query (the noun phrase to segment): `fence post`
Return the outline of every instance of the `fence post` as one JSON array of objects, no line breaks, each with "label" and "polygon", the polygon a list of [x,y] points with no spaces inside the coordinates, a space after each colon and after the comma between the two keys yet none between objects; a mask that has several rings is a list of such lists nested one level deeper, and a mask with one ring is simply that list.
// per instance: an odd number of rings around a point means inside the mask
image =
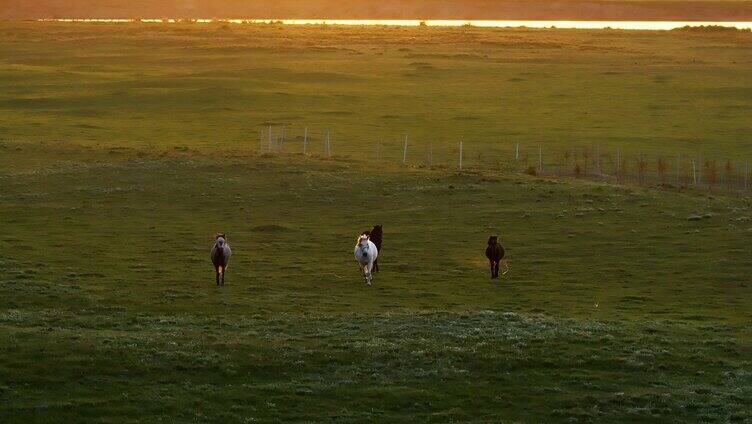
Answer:
[{"label": "fence post", "polygon": [[304,136],[303,154],[306,155],[307,153],[307,149],[308,131],[308,127],[305,127]]},{"label": "fence post", "polygon": [[693,182],[696,188],[698,182],[697,179],[696,165],[695,160],[692,160],[693,181]]},{"label": "fence post", "polygon": [[644,154],[640,153],[638,157],[638,165],[637,163],[638,171],[638,185],[642,185],[643,183],[644,174],[646,166],[645,167]]},{"label": "fence post", "polygon": [[329,154],[330,144],[330,133],[327,129],[324,149],[325,151],[325,156],[328,157],[329,157],[330,153]]},{"label": "fence post", "polygon": [[616,182],[618,183],[621,179],[621,150],[617,146],[616,151]]},{"label": "fence post", "polygon": [[703,162],[702,157],[701,155],[698,161],[698,181],[697,183],[699,187],[702,183],[702,174]]},{"label": "fence post", "polygon": [[516,143],[515,157],[515,161],[518,161],[519,159],[519,143],[520,142]]},{"label": "fence post", "polygon": [[602,172],[600,158],[600,151],[599,146],[600,145],[596,144],[595,151],[596,168],[599,175],[600,177],[602,174]]},{"label": "fence post", "polygon": [[542,173],[543,169],[542,154],[542,146],[539,146],[539,173]]},{"label": "fence post", "polygon": [[280,152],[282,151],[285,139],[285,128],[283,125],[281,132],[280,143],[278,147],[278,149]]},{"label": "fence post", "polygon": [[407,148],[408,139],[408,135],[405,135],[404,141],[403,144],[403,152],[402,163],[403,165],[406,164]]},{"label": "fence post", "polygon": [[460,144],[459,157],[459,170],[461,173],[462,169],[463,153],[463,143],[461,140],[459,144]]},{"label": "fence post", "polygon": [[616,176],[617,184],[620,180],[620,175],[621,161],[620,148],[617,148],[616,153]]}]

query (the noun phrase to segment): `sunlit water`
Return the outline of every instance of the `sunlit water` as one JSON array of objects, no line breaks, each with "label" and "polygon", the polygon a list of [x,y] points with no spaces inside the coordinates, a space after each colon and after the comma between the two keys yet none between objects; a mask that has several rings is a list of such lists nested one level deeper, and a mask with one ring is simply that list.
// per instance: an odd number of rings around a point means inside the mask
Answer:
[{"label": "sunlit water", "polygon": [[456,27],[468,25],[479,27],[506,28],[511,27],[546,28],[588,29],[602,29],[607,28],[631,30],[668,30],[688,26],[714,26],[735,27],[741,29],[752,29],[752,22],[709,22],[687,21],[569,21],[547,20],[406,20],[374,20],[298,19],[201,19],[186,20],[176,19],[143,19],[139,20],[129,19],[52,19],[39,21],[62,22],[124,23],[130,23],[138,21],[145,23],[175,23],[184,22],[207,23],[221,22],[235,24],[254,24],[277,23],[292,25],[338,25],[361,26],[421,26]]}]

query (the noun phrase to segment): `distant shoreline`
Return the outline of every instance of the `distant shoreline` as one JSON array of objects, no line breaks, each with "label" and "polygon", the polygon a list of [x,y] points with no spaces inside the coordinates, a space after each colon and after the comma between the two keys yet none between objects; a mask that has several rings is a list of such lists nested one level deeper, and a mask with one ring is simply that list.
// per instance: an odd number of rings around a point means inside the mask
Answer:
[{"label": "distant shoreline", "polygon": [[304,2],[293,0],[258,1],[254,2],[195,0],[188,2],[181,0],[166,0],[158,2],[143,0],[96,2],[77,0],[38,0],[34,1],[10,0],[10,4],[0,10],[0,19],[20,20],[39,19],[56,19],[68,17],[137,19],[148,16],[182,18],[186,19],[240,17],[277,17],[281,19],[319,19],[458,20],[548,20],[583,21],[691,21],[724,22],[752,21],[752,0],[697,0],[683,1],[649,0],[429,0],[414,1],[394,0],[350,0],[344,6],[340,0],[312,0]]},{"label": "distant shoreline", "polygon": [[95,19],[65,18],[63,19],[39,19],[34,22],[73,23],[134,24],[138,23],[151,24],[205,24],[262,25],[269,24],[292,25],[324,25],[357,26],[393,26],[416,27],[420,26],[439,27],[454,27],[469,26],[485,28],[523,28],[542,29],[549,28],[572,29],[607,29],[630,30],[671,30],[690,27],[703,29],[701,27],[734,28],[748,31],[752,30],[752,21],[742,22],[708,22],[686,21],[553,21],[535,20],[523,21],[509,20],[499,21],[477,20],[329,20],[262,19],[181,19],[163,18],[123,19]]}]

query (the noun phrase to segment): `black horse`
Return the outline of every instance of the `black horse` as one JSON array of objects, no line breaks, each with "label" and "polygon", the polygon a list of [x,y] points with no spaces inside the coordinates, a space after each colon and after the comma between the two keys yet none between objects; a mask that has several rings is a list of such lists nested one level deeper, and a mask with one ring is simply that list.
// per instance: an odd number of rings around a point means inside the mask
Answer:
[{"label": "black horse", "polygon": [[[375,245],[380,256],[381,256],[383,232],[382,225],[377,225],[373,227],[370,233],[370,239]],[[378,261],[378,256],[374,263],[374,272],[379,272]]]},{"label": "black horse", "polygon": [[[383,230],[382,225],[375,225],[372,230],[363,232],[362,235],[366,235],[369,236],[370,241],[374,243],[380,256],[382,247]],[[378,264],[378,256],[374,263],[373,271],[374,273],[379,271]]]},{"label": "black horse", "polygon": [[502,245],[498,241],[498,236],[493,235],[488,238],[488,245],[485,252],[490,264],[491,272],[491,278],[494,279],[499,278],[499,267],[501,263],[504,263],[505,270],[503,274],[507,273],[509,269],[505,259],[505,250]]}]

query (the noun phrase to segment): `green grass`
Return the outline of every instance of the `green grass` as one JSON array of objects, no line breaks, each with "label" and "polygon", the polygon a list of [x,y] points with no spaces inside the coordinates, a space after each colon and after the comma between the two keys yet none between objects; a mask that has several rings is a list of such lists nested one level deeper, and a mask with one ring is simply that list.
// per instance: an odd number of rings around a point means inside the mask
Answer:
[{"label": "green grass", "polygon": [[[393,168],[363,173],[364,163],[307,159],[297,156],[274,158],[225,153],[208,156],[193,152],[155,156],[122,149],[111,151],[52,144],[5,144],[3,149],[0,258],[2,262],[0,328],[3,339],[0,373],[3,420],[187,421],[219,419],[373,421],[417,419],[428,421],[555,421],[573,419],[665,422],[749,420],[752,381],[749,372],[751,295],[748,249],[752,232],[750,199],[713,198],[518,177]],[[382,269],[371,289],[364,286],[351,256],[355,234],[377,221],[386,224]],[[227,231],[235,252],[225,289],[216,290],[208,257],[212,232]],[[489,281],[483,257],[485,236],[499,231],[509,250],[512,273],[500,283]],[[695,214],[711,214],[700,222],[687,219]]]},{"label": "green grass", "polygon": [[752,59],[752,33],[705,34],[659,32],[502,30],[470,28],[391,28],[186,25],[91,25],[7,23],[0,26],[0,139],[47,139],[113,145],[212,147],[218,145],[241,148],[257,146],[258,132],[268,124],[286,125],[298,135],[309,125],[318,144],[326,129],[338,133],[335,152],[354,154],[374,151],[373,143],[380,138],[390,146],[385,151],[397,158],[401,136],[407,132],[416,147],[430,143],[447,150],[463,139],[469,151],[493,155],[511,151],[516,143],[537,146],[542,143],[548,152],[576,146],[599,146],[605,151],[678,153],[743,159],[752,156],[751,122],[752,84],[749,69]]},{"label": "green grass", "polygon": [[[503,128],[511,118],[490,119],[495,100],[473,107],[473,96],[445,82],[473,88],[479,96],[495,79],[491,71],[475,86],[472,72],[443,76],[437,85],[394,75],[407,60],[395,45],[418,30],[365,30],[345,44],[346,29],[253,27],[227,32],[175,27],[75,26],[16,24],[4,27],[0,71],[15,80],[1,79],[0,151],[0,422],[43,422],[275,422],[453,422],[751,422],[752,276],[752,199],[574,181],[538,179],[506,172],[473,169],[460,175],[448,169],[397,165],[393,159],[375,167],[345,130],[377,125],[390,114],[413,135],[445,129],[447,140],[460,135],[452,114],[479,114],[462,131]],[[744,56],[747,47],[731,45],[735,36],[589,32],[471,31],[466,49],[485,47],[478,37],[562,38],[567,50],[594,35],[659,56],[651,44],[713,46],[709,57]],[[258,155],[254,138],[257,121],[283,122],[335,123],[341,134],[334,159],[296,154]],[[592,75],[599,60],[622,60],[631,53],[620,51],[559,63],[561,85],[542,79],[530,85],[534,98],[506,98],[533,115],[541,108],[560,109],[534,96],[584,83],[573,75]],[[364,287],[351,253],[357,233],[382,222],[386,238],[374,287]],[[227,232],[234,253],[224,289],[215,289],[208,252],[216,231]],[[490,282],[483,254],[488,233],[499,233],[508,250],[512,272],[501,281]],[[684,150],[680,138],[634,137],[646,129],[616,120],[608,123],[615,136],[629,138],[641,148]],[[654,90],[628,94],[625,102],[606,102],[604,92],[618,87],[601,84],[591,99],[612,106],[598,113],[611,116],[631,101],[672,102]],[[721,132],[697,130],[703,145],[743,154],[746,146]],[[750,83],[739,67],[729,64],[709,74],[729,86]],[[745,105],[748,99],[697,92],[694,101]],[[688,86],[693,66],[707,71],[710,65],[683,63],[671,74]],[[452,57],[443,62],[480,71],[489,63]],[[367,42],[385,46],[385,56],[355,55]],[[433,108],[424,100],[442,85],[448,93]],[[541,134],[563,124],[565,116],[542,122]],[[517,137],[538,137],[537,130],[516,124]],[[728,119],[745,129],[750,119],[730,112]],[[694,108],[694,126],[713,126]],[[282,38],[299,30],[320,38]],[[582,127],[583,144],[600,137]],[[299,101],[307,89],[317,101],[307,105]],[[447,39],[467,36],[460,30],[445,30]],[[480,138],[476,142],[496,146],[508,141]],[[238,71],[251,66],[279,71]],[[559,106],[563,114],[571,113],[573,103]],[[320,118],[321,111],[349,111]]]}]

